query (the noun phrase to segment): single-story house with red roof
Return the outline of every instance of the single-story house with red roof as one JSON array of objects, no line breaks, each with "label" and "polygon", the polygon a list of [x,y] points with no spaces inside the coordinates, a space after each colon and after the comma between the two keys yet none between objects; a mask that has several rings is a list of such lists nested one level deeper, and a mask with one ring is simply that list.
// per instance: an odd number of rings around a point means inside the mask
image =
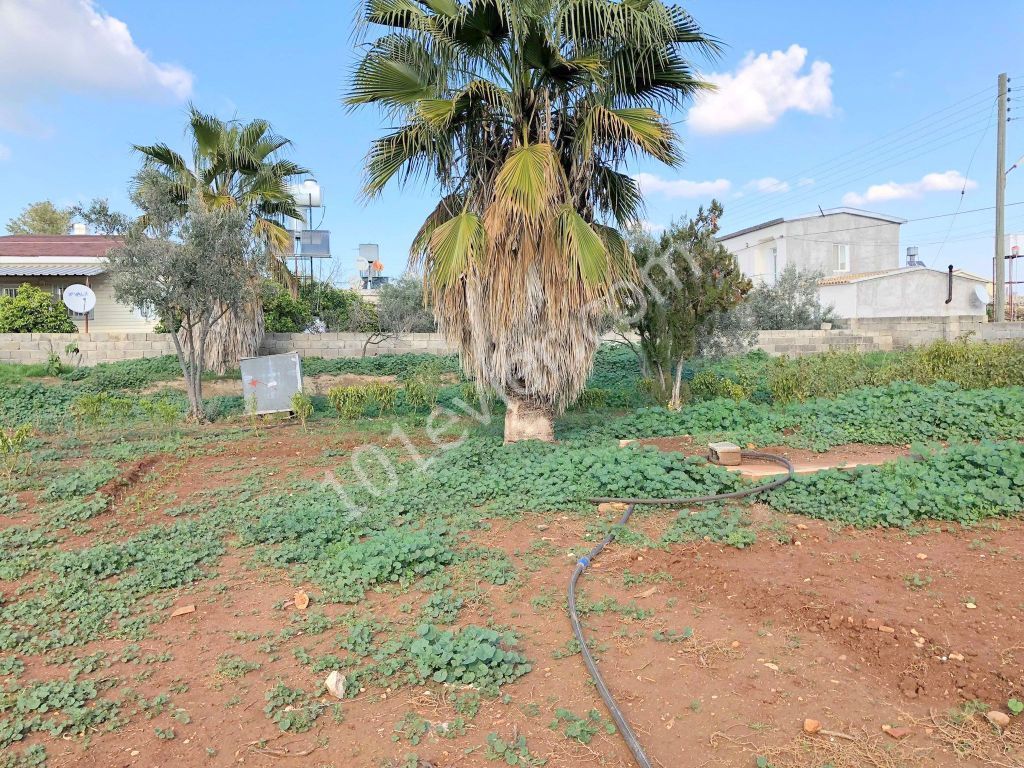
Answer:
[{"label": "single-story house with red roof", "polygon": [[[120,303],[115,299],[106,256],[109,250],[120,245],[122,241],[119,237],[83,234],[59,235],[28,235],[0,236],[0,295],[15,295],[20,286],[26,283],[48,290],[59,301],[68,285],[85,284],[95,292],[97,299],[96,308],[89,313],[89,332],[151,332],[158,321],[156,317],[148,317],[139,309]],[[79,313],[70,313],[79,330],[84,330],[85,316]]]}]

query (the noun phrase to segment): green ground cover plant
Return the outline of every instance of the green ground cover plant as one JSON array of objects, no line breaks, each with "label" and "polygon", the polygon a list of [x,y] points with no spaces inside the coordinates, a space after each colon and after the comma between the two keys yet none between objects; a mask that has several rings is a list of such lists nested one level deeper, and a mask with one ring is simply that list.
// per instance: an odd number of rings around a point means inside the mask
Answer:
[{"label": "green ground cover plant", "polygon": [[408,647],[420,681],[430,679],[435,682],[456,685],[468,685],[494,693],[504,683],[511,682],[529,672],[532,667],[523,654],[515,650],[516,636],[509,632],[502,633],[492,629],[470,625],[456,631],[442,630],[425,623],[416,629],[417,638]]},{"label": "green ground cover plant", "polygon": [[767,503],[777,509],[861,527],[890,526],[905,528],[925,519],[945,520],[973,524],[987,517],[1019,513],[1024,507],[1024,446],[1018,442],[982,442],[978,444],[953,445],[949,449],[915,447],[916,459],[903,459],[891,464],[848,471],[829,470],[798,478],[767,495]]},{"label": "green ground cover plant", "polygon": [[899,444],[931,440],[1011,439],[1024,437],[1024,386],[965,391],[953,383],[939,382],[931,385],[897,382],[881,387],[864,387],[831,399],[823,398],[776,407],[750,402],[719,399],[692,404],[680,411],[657,408],[638,409],[628,415],[593,426],[571,427],[561,434],[564,439],[625,438],[683,435],[729,438],[741,444],[752,443],[759,445],[785,444],[822,450],[844,443]]},{"label": "green ground cover plant", "polygon": [[[802,477],[761,499],[772,507],[846,525],[916,527],[929,518],[969,525],[1024,509],[1024,391],[1019,385],[972,390],[952,383],[889,383],[781,405],[732,396],[729,386],[679,412],[644,408],[612,419],[628,388],[642,392],[638,379],[614,379],[629,363],[628,349],[601,352],[609,366],[595,371],[590,396],[563,425],[561,445],[503,444],[494,430],[478,428],[459,446],[415,459],[386,439],[393,421],[356,420],[345,425],[403,468],[393,479],[378,468],[367,470],[380,484],[375,493],[360,486],[349,462],[352,451],[331,446],[318,455],[339,479],[348,500],[323,483],[238,460],[227,466],[224,485],[178,498],[169,491],[133,489],[115,505],[99,488],[117,478],[125,462],[172,451],[216,455],[232,440],[254,438],[245,425],[160,431],[140,405],[124,421],[102,418],[82,433],[70,429],[70,406],[85,395],[95,402],[156,398],[83,390],[74,382],[0,387],[14,394],[14,406],[0,400],[0,415],[38,407],[69,430],[58,437],[39,430],[28,442],[33,465],[15,477],[13,493],[0,496],[0,515],[19,515],[0,531],[0,581],[22,580],[0,597],[0,742],[39,733],[79,734],[116,727],[136,715],[173,717],[168,693],[136,702],[127,678],[110,678],[112,664],[139,664],[139,682],[171,653],[145,645],[168,612],[172,591],[212,577],[227,550],[235,548],[255,567],[282,569],[314,597],[309,612],[286,617],[283,629],[238,634],[235,641],[248,644],[216,659],[219,684],[244,689],[272,669],[269,660],[296,658],[319,681],[330,670],[345,673],[347,697],[420,684],[464,686],[450,729],[436,736],[457,735],[480,708],[481,698],[527,673],[537,656],[486,614],[488,598],[522,599],[525,611],[558,611],[563,592],[530,586],[567,553],[525,541],[500,548],[487,538],[496,518],[558,514],[583,515],[591,539],[614,524],[595,515],[590,496],[687,496],[740,489],[743,479],[702,461],[638,446],[619,448],[612,438],[681,434],[727,436],[742,441],[823,447],[849,441],[933,444],[912,449],[917,458],[889,466]],[[772,529],[750,523],[748,509],[740,504],[698,507],[693,515],[642,508],[621,545],[666,547],[693,540],[746,548]],[[265,705],[267,718],[289,732],[319,729],[325,710],[320,691],[272,682]],[[607,615],[633,622],[651,618],[650,609],[633,601],[580,592],[581,616]],[[605,724],[571,713],[558,719],[558,731],[573,739],[593,737]],[[505,764],[538,765],[523,744],[503,741]],[[378,599],[398,609],[385,619],[361,604],[350,610],[324,604]],[[689,630],[678,624],[646,636],[667,643],[691,643]],[[39,764],[46,754],[18,747],[17,761],[0,758],[1,767]],[[317,417],[308,424],[312,438],[334,436],[338,425]],[[52,688],[37,688],[35,659],[45,656]],[[437,404],[446,404],[463,389],[458,382],[439,386]],[[625,586],[638,589],[668,574],[631,575]],[[413,413],[400,387],[389,415]],[[419,440],[425,404],[418,415],[400,421]],[[87,654],[83,645],[114,640],[118,649]],[[144,526],[142,513],[159,504],[157,524]],[[908,577],[908,589],[929,589],[926,580]],[[876,359],[879,367],[893,363],[888,353]],[[38,698],[49,711],[31,710]],[[278,439],[270,429],[257,440]]]},{"label": "green ground cover plant", "polygon": [[1024,342],[979,342],[963,337],[953,341],[939,340],[919,348],[888,352],[831,352],[794,358],[774,357],[758,351],[717,361],[697,362],[692,370],[691,393],[696,401],[724,397],[779,404],[822,397],[835,398],[851,390],[867,386],[884,386],[899,380],[927,385],[942,381],[951,382],[965,389],[1024,386]]}]

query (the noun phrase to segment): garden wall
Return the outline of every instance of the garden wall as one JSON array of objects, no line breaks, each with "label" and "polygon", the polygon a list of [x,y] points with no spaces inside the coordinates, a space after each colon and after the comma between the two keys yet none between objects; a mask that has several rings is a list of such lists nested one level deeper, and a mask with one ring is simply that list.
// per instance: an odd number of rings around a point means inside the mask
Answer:
[{"label": "garden wall", "polygon": [[893,338],[887,334],[879,332],[861,332],[834,329],[826,331],[819,330],[795,331],[790,330],[772,331],[760,331],[756,347],[771,355],[800,356],[831,351],[888,351],[893,349]]},{"label": "garden wall", "polygon": [[[58,354],[63,361],[86,365],[175,354],[173,341],[168,334],[142,333],[115,333],[100,332],[87,334],[0,334],[0,362],[34,363],[46,362],[51,352]],[[261,351],[266,355],[297,351],[304,357],[361,357],[367,334],[347,333],[329,333],[325,334],[267,334]],[[418,353],[446,354],[450,351],[440,335],[419,333],[388,339],[378,344],[366,345],[366,356],[385,354]],[[75,343],[81,354],[80,361],[64,351],[70,343]]]},{"label": "garden wall", "polygon": [[[940,338],[953,339],[966,332],[974,332],[974,338],[991,341],[1004,340],[1024,340],[1024,323],[986,324],[972,317],[902,318],[847,321],[852,328],[826,331],[761,331],[757,347],[772,355],[798,356],[829,351],[863,351],[888,350],[925,344]],[[84,365],[174,354],[173,342],[167,334],[141,333],[104,333],[83,334],[0,334],[0,362],[34,363],[45,362],[52,350],[65,361]],[[360,357],[367,338],[366,334],[333,333],[329,334],[267,334],[262,350],[265,355],[296,351],[306,357]],[[366,355],[413,353],[447,354],[452,351],[439,334],[409,334],[366,346]],[[64,351],[72,341],[82,353],[78,361]]]},{"label": "garden wall", "polygon": [[986,338],[993,340],[1007,338],[1005,327],[987,324],[984,317],[966,315],[943,317],[897,317],[852,319],[843,321],[851,330],[861,333],[881,333],[891,336],[893,348],[898,349],[923,345],[939,339],[952,340],[965,333],[973,331],[980,336],[981,329],[987,329],[991,336]]}]

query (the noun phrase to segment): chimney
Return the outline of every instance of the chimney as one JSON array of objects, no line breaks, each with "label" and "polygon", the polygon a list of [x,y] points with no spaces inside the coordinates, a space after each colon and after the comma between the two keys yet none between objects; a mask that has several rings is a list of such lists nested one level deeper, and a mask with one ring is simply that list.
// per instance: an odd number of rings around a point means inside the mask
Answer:
[{"label": "chimney", "polygon": [[90,234],[88,227],[85,223],[75,222],[72,227],[72,234],[76,236],[81,236]]}]

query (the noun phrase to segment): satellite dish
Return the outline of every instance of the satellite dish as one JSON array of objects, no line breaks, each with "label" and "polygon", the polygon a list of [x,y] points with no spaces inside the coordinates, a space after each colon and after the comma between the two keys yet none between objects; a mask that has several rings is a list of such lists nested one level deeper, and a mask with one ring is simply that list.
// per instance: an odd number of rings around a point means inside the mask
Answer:
[{"label": "satellite dish", "polygon": [[87,314],[95,308],[96,304],[96,296],[93,290],[87,286],[80,284],[74,284],[66,288],[62,294],[62,298],[63,302],[68,309],[74,312],[82,314]]},{"label": "satellite dish", "polygon": [[322,192],[320,186],[315,179],[307,179],[300,184],[287,184],[288,192],[297,206],[318,208],[322,206]]},{"label": "satellite dish", "polygon": [[991,298],[985,287],[981,286],[977,286],[974,290],[972,298],[974,302],[982,306],[986,306],[991,302]]}]

